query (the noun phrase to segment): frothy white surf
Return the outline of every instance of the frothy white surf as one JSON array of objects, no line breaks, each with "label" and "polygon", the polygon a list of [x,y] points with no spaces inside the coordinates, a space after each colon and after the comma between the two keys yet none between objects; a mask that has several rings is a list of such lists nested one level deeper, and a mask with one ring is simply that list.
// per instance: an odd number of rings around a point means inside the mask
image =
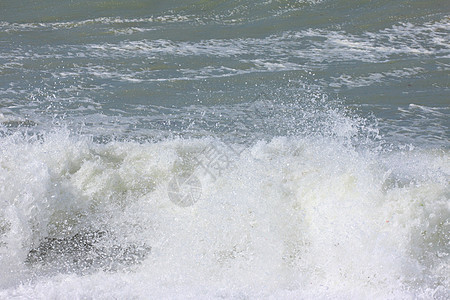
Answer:
[{"label": "frothy white surf", "polygon": [[[318,63],[347,62],[379,63],[404,57],[447,58],[449,53],[448,33],[450,29],[448,17],[436,22],[429,22],[417,25],[405,23],[374,32],[364,32],[357,35],[339,30],[310,29],[301,31],[291,31],[262,38],[212,39],[197,41],[175,41],[164,39],[153,39],[127,40],[116,43],[94,43],[78,46],[45,46],[37,48],[20,47],[1,52],[0,56],[9,62],[0,67],[0,71],[14,69],[30,59],[70,59],[74,58],[97,59],[139,59],[142,65],[152,64],[151,68],[123,68],[120,63],[108,66],[91,64],[85,66],[79,65],[52,73],[52,78],[75,78],[79,80],[87,76],[99,79],[112,79],[116,81],[134,82],[178,80],[192,80],[233,76],[258,72],[288,71],[309,69],[313,70],[318,69]],[[384,75],[405,76],[418,71],[417,69],[390,70]],[[119,28],[117,32],[141,32],[155,29],[134,26],[129,28]],[[165,60],[177,58],[180,64],[167,65],[162,63],[154,66],[154,61]],[[224,63],[220,65],[211,64],[210,57],[223,59]],[[374,81],[378,80],[370,75],[367,80]],[[192,61],[184,62],[184,57],[190,57]],[[361,84],[357,81],[346,86]],[[183,68],[179,68],[182,62]]]},{"label": "frothy white surf", "polygon": [[[36,138],[18,134],[1,138],[0,175],[0,242],[1,297],[34,295],[38,298],[60,295],[71,297],[181,297],[193,298],[204,297],[323,297],[332,296],[367,298],[405,297],[444,298],[449,294],[449,223],[450,215],[448,178],[450,174],[449,152],[410,150],[383,153],[360,151],[329,138],[276,138],[239,149],[244,150],[238,155],[214,139],[168,140],[156,143],[115,142],[96,144],[91,139],[59,131]],[[221,149],[231,162],[214,181],[207,173],[198,173],[202,186],[202,197],[192,206],[180,207],[171,202],[167,192],[168,181],[175,175],[195,168],[191,159],[210,144]],[[77,264],[73,258],[79,255],[61,246],[50,247],[50,241],[65,241],[84,232],[105,232],[101,247],[115,247],[125,262],[112,268],[109,261],[118,258],[109,252],[96,257],[97,263]],[[67,261],[57,262],[44,258],[52,251],[64,257]],[[41,257],[30,261],[30,253],[41,246]],[[127,249],[148,249],[145,254]],[[137,257],[127,261],[130,252]]]}]

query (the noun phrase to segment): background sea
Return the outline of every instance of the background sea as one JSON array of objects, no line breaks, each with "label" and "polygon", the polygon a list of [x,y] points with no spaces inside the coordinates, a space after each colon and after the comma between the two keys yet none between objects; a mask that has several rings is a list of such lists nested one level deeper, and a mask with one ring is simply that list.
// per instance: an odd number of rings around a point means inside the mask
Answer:
[{"label": "background sea", "polygon": [[450,190],[449,186],[450,164],[450,5],[448,1],[249,0],[115,1],[1,0],[0,5],[0,298],[31,299],[189,298],[276,299],[448,299],[450,295]]}]

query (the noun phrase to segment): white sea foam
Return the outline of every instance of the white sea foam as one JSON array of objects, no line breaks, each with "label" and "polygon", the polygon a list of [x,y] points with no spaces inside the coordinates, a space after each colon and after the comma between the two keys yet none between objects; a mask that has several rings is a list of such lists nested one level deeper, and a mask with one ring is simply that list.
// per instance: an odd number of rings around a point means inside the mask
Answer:
[{"label": "white sea foam", "polygon": [[[14,135],[1,138],[0,175],[1,221],[0,231],[1,297],[34,295],[37,299],[59,294],[68,297],[167,297],[185,295],[189,298],[249,297],[322,297],[333,296],[366,298],[407,297],[416,296],[442,298],[448,297],[449,239],[450,214],[448,178],[450,174],[449,153],[441,151],[406,150],[392,153],[360,152],[335,140],[326,138],[275,138],[268,142],[261,141],[250,147],[234,146],[244,150],[238,155],[214,139],[169,140],[155,143],[116,142],[97,144],[88,138],[59,131],[38,137]],[[57,253],[68,260],[61,262],[45,260],[45,250],[41,262],[27,262],[30,252],[50,238],[64,239],[86,231],[108,233],[102,243],[125,249],[145,247],[151,251],[111,270],[108,256],[96,264],[77,265],[70,257],[77,254],[61,247]],[[177,174],[200,167],[191,162],[204,148],[212,145],[226,154],[230,163],[215,180],[206,172],[198,172],[203,194],[192,207],[180,207],[171,202],[167,192],[168,181]],[[127,251],[120,252],[127,259]]]},{"label": "white sea foam", "polygon": [[[175,41],[163,39],[122,41],[118,43],[89,44],[80,46],[43,48],[30,51],[26,49],[14,49],[1,55],[10,61],[10,64],[22,64],[25,59],[60,59],[78,57],[81,52],[85,58],[106,58],[110,59],[143,57],[147,60],[152,59],[159,59],[166,56],[184,57],[189,56],[201,56],[227,58],[234,58],[244,63],[251,61],[268,61],[263,64],[258,64],[250,71],[271,71],[275,64],[278,70],[300,70],[306,67],[312,68],[318,63],[340,61],[380,62],[388,60],[393,56],[428,56],[433,55],[444,58],[449,54],[448,39],[449,24],[447,18],[437,22],[414,25],[409,23],[396,26],[375,32],[365,32],[359,35],[355,35],[342,31],[334,31],[319,29],[311,29],[294,32],[285,32],[279,35],[273,35],[260,39],[250,38],[223,40],[225,39],[209,39],[196,42],[186,41]],[[229,75],[241,74],[243,70],[236,70],[231,67]],[[152,76],[151,71],[140,75],[145,77]],[[122,29],[139,31],[137,26],[136,29]],[[9,65],[1,68],[10,68]],[[119,70],[124,73],[128,70]],[[132,76],[135,74],[126,74]],[[144,78],[135,78],[141,80]]]},{"label": "white sea foam", "polygon": [[244,55],[254,55],[263,54],[274,58],[295,57],[307,59],[313,62],[344,60],[358,60],[370,62],[386,59],[391,55],[417,55],[444,54],[449,52],[448,43],[441,43],[441,39],[446,39],[446,33],[449,29],[448,21],[444,19],[439,22],[417,25],[405,24],[376,32],[366,32],[359,36],[340,31],[333,31],[317,29],[311,29],[295,32],[286,32],[280,35],[274,35],[261,39],[255,39],[251,38],[245,39],[223,40],[213,39],[196,42],[178,42],[166,40],[154,40],[126,41],[119,44],[88,45],[94,51],[92,55],[103,55],[95,52],[99,48],[106,56],[117,55],[162,54],[187,56],[192,55],[209,55],[217,57],[230,57]]},{"label": "white sea foam", "polygon": [[6,32],[27,31],[47,29],[56,30],[65,29],[69,29],[98,24],[105,25],[132,24],[141,23],[139,24],[154,23],[175,23],[192,21],[196,19],[194,16],[176,15],[162,15],[160,16],[152,16],[144,18],[131,18],[109,17],[102,17],[77,21],[57,22],[40,22],[28,23],[0,22],[0,30]]},{"label": "white sea foam", "polygon": [[413,76],[421,73],[425,71],[424,69],[419,67],[413,68],[407,68],[379,73],[372,73],[368,75],[354,78],[351,75],[345,74],[340,75],[338,78],[331,78],[334,82],[329,85],[335,87],[340,87],[344,86],[351,87],[358,87],[369,86],[375,83],[383,82],[389,80],[395,79],[399,80],[403,78]]}]

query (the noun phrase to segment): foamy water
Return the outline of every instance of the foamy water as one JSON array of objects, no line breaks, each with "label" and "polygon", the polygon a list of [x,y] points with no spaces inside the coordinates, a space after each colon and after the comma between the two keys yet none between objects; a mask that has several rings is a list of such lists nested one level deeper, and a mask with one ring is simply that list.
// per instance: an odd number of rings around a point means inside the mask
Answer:
[{"label": "foamy water", "polygon": [[[155,143],[116,142],[97,144],[86,138],[72,137],[66,132],[56,132],[39,139],[12,136],[2,139],[2,245],[1,252],[3,297],[34,295],[39,298],[58,297],[63,294],[67,297],[189,297],[327,297],[390,298],[418,296],[444,298],[448,291],[448,239],[450,210],[448,198],[449,153],[444,151],[409,150],[382,153],[360,152],[329,139],[277,138],[245,148],[239,155],[229,151],[230,166],[213,180],[209,174],[198,172],[203,193],[191,207],[180,207],[171,202],[167,192],[168,181],[183,168],[194,168],[186,163],[208,145],[224,146],[210,139],[173,140]],[[84,248],[65,249],[62,241],[42,251],[40,258],[30,259],[30,250],[37,249],[45,238],[63,239],[79,234],[89,237],[98,232],[104,233]]]}]

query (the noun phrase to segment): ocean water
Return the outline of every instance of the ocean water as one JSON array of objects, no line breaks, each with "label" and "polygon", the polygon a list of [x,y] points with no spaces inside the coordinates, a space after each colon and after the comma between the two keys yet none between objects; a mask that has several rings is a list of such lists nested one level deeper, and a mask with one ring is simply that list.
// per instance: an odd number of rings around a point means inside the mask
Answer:
[{"label": "ocean water", "polygon": [[448,1],[244,0],[122,1],[1,1],[0,6],[0,298],[35,299],[387,299],[450,299],[450,77],[450,6]]}]

